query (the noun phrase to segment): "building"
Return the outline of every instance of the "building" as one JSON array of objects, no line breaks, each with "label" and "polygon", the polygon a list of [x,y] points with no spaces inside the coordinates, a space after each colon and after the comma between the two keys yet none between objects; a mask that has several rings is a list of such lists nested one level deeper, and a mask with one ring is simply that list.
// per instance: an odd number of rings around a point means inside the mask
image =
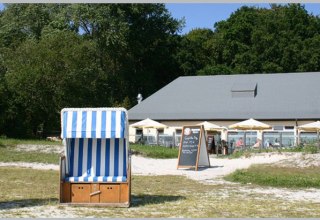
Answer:
[{"label": "building", "polygon": [[[320,119],[320,72],[304,72],[299,73],[258,74],[230,75],[200,76],[194,76],[180,77],[170,83],[146,99],[129,110],[129,119],[130,123],[149,118],[165,124],[170,127],[159,132],[167,135],[180,134],[182,125],[194,125],[204,121],[208,121],[218,125],[227,127],[232,124],[251,118],[255,119],[268,124],[273,128],[263,132],[263,141],[277,144],[279,140],[282,146],[294,146],[297,142],[297,126],[312,122]],[[242,137],[246,138],[246,144],[250,145],[256,142],[257,132],[246,132],[234,130],[227,130],[218,135],[216,139],[224,139],[230,143]],[[301,140],[308,141],[315,138],[315,134],[309,133],[301,133]],[[135,135],[137,131],[131,128],[130,132],[131,138]]]}]

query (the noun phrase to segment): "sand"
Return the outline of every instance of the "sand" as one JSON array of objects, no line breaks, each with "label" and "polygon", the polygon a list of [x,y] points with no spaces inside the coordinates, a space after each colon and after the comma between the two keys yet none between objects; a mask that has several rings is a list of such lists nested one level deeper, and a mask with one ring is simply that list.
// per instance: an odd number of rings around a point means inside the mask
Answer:
[{"label": "sand", "polygon": [[155,159],[145,158],[138,156],[132,155],[132,173],[138,175],[182,175],[187,177],[198,181],[212,183],[215,181],[221,181],[221,177],[231,173],[238,169],[243,169],[247,168],[253,164],[263,164],[274,163],[278,162],[282,160],[289,159],[296,154],[284,153],[280,154],[276,153],[263,153],[247,158],[244,157],[236,159],[222,159],[210,157],[210,168],[199,168],[198,172],[193,169],[177,169],[177,159]]}]

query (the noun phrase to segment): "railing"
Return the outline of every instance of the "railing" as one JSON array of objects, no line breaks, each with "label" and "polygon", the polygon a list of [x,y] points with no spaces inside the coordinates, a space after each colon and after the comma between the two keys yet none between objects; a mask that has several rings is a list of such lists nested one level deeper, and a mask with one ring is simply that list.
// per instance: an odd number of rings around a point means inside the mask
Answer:
[{"label": "railing", "polygon": [[145,135],[134,135],[134,141],[131,141],[136,144],[152,145],[156,145],[168,147],[178,147],[180,143],[181,135],[175,135],[159,134],[158,137],[156,135],[152,135],[149,134]]}]

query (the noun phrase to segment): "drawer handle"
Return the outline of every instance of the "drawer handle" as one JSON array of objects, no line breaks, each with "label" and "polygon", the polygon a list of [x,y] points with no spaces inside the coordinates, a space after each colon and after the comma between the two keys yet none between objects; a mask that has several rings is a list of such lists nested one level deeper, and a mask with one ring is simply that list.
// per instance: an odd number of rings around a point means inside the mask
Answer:
[{"label": "drawer handle", "polygon": [[101,193],[101,191],[98,191],[91,193],[90,196],[93,196]]}]

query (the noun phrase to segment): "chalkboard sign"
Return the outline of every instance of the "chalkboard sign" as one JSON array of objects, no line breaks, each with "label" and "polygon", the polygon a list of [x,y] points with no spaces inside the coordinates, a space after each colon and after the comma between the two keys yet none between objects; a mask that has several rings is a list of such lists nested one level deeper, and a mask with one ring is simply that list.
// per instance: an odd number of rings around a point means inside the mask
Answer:
[{"label": "chalkboard sign", "polygon": [[[202,152],[202,156],[200,157],[201,161],[202,159],[207,157],[207,160],[205,159],[204,165],[208,165],[210,166],[209,162],[207,163],[209,160],[207,153],[207,147],[204,135],[204,131],[203,126],[184,126],[182,131],[182,135],[180,143],[178,162],[178,168],[188,168],[193,167],[197,170],[198,166],[199,158],[201,152]],[[206,157],[205,156],[204,154],[206,154]],[[204,148],[203,150],[201,149]]]}]

